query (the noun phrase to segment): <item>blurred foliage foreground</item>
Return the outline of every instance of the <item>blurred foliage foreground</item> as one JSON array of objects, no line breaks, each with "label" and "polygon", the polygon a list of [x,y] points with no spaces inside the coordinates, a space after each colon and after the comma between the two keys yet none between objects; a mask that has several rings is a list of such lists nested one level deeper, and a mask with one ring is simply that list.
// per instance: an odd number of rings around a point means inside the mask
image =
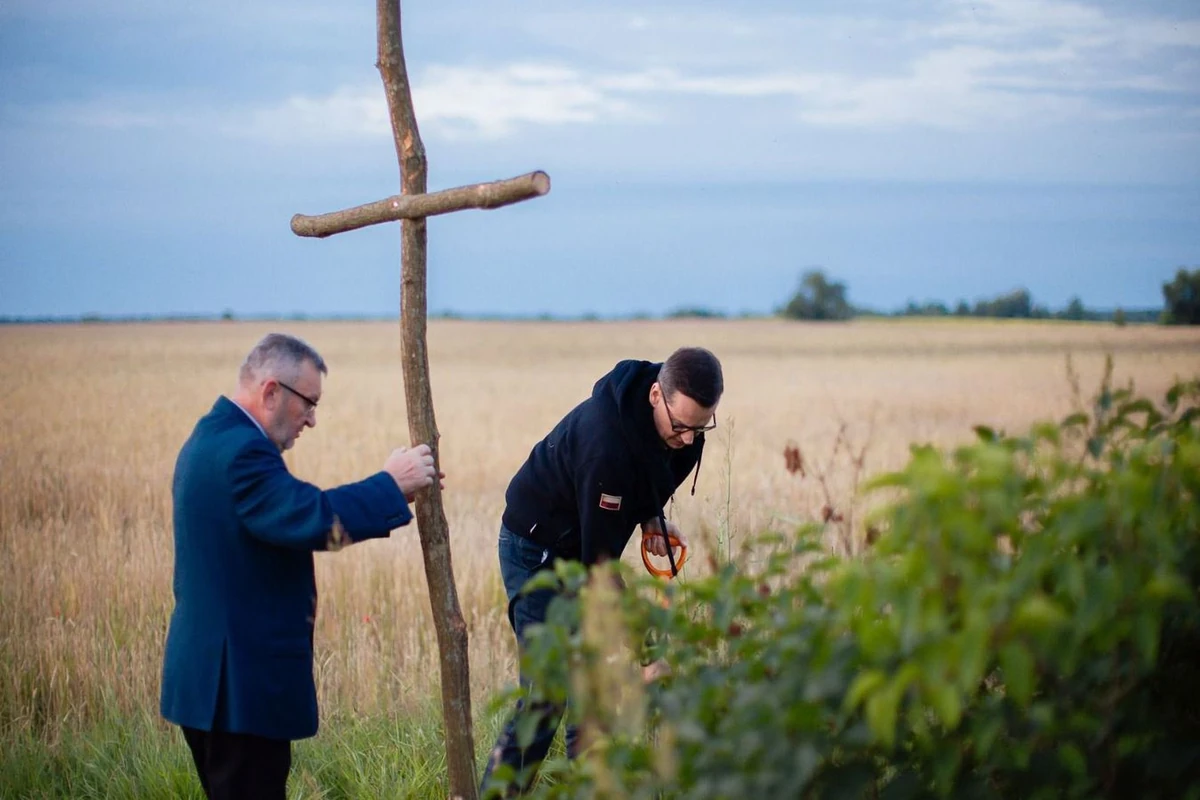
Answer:
[{"label": "blurred foliage foreground", "polygon": [[[1200,383],[1179,383],[1157,404],[1105,379],[1090,409],[1015,437],[978,427],[976,441],[951,452],[916,446],[905,469],[873,480],[867,495],[882,499],[869,525],[880,534],[864,557],[847,561],[824,558],[814,529],[758,542],[753,554],[716,566],[713,576],[668,584],[628,572],[621,592],[608,574],[562,564],[530,583],[560,589],[547,624],[534,630],[524,657],[535,700],[566,701],[582,729],[586,750],[580,760],[548,760],[532,795],[545,798],[604,797],[655,798],[1200,797]],[[669,676],[643,685],[639,666],[662,658],[671,667]]]}]

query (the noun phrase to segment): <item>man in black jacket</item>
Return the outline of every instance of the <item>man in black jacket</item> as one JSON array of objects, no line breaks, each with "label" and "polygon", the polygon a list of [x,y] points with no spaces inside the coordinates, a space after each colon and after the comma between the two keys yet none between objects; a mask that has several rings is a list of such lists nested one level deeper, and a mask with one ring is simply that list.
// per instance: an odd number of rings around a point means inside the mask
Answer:
[{"label": "man in black jacket", "polygon": [[[664,504],[695,467],[698,476],[705,432],[716,426],[715,410],[724,388],[720,361],[707,349],[691,347],[678,349],[662,364],[626,359],[595,383],[591,397],[579,404],[537,445],[509,484],[499,539],[499,560],[509,604],[508,617],[521,647],[527,626],[544,621],[552,595],[547,590],[521,594],[522,587],[538,571],[551,568],[555,559],[577,560],[588,565],[619,558],[638,524],[650,553],[668,555],[662,529],[686,543],[674,523],[664,520]],[[506,795],[526,786],[548,750],[562,715],[562,709],[529,710],[545,717],[528,749],[518,746],[516,720],[525,710],[520,703],[494,746],[484,773],[482,795],[498,787],[489,787],[491,775],[500,764],[510,765],[518,776],[518,784],[507,787]],[[573,726],[567,726],[567,748],[574,757],[577,739]]]}]

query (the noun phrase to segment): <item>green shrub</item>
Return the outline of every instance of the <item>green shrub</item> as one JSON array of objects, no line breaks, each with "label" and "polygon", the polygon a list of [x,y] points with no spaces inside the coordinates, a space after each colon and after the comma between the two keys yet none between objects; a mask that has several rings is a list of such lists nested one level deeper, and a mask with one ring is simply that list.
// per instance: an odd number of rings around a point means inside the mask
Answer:
[{"label": "green shrub", "polygon": [[[669,585],[626,573],[627,590],[616,594],[600,568],[589,577],[576,565],[560,565],[552,579],[564,592],[547,625],[534,631],[526,657],[539,698],[571,699],[589,750],[577,763],[549,762],[534,792],[537,797],[725,798],[792,797],[1200,797],[1200,392],[1196,383],[1176,385],[1157,406],[1105,380],[1091,410],[1013,437],[979,427],[977,441],[949,452],[918,446],[904,470],[877,478],[871,487],[894,498],[871,522],[883,533],[862,559],[839,561],[820,557],[815,528],[801,531],[796,540],[763,539],[767,558],[717,565],[713,576]],[[626,665],[665,658],[671,676],[645,686]]]}]

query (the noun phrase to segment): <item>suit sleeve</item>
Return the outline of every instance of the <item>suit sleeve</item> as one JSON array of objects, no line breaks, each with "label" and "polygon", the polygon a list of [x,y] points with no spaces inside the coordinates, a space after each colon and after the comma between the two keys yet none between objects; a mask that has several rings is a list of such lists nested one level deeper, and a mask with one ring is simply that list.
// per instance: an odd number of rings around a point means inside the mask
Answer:
[{"label": "suit sleeve", "polygon": [[409,522],[412,516],[404,496],[390,476],[381,472],[361,481],[326,491],[294,477],[288,470],[280,454],[265,440],[256,440],[240,450],[229,467],[236,511],[245,528],[252,536],[273,545],[304,550],[326,550],[366,539],[386,537],[391,530]]},{"label": "suit sleeve", "polygon": [[581,562],[589,566],[605,560],[619,558],[637,521],[631,519],[628,510],[630,490],[629,479],[618,469],[600,459],[594,459],[582,465],[576,476],[576,495],[578,516],[580,521]]}]

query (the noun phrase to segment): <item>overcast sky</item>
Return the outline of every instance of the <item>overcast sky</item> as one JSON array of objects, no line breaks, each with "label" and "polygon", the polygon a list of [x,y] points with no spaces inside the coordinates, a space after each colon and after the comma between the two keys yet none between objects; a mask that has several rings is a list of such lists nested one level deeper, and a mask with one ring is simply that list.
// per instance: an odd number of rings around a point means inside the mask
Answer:
[{"label": "overcast sky", "polygon": [[[804,269],[818,267],[848,284],[852,302],[879,308],[901,307],[908,299],[972,300],[1022,286],[1055,308],[1077,293],[1088,306],[1159,307],[1162,283],[1180,266],[1200,266],[1200,9],[1194,1],[866,0],[767,2],[524,0],[405,0],[404,39],[433,189],[546,169],[554,185],[549,195],[515,207],[430,220],[430,310],[480,314],[659,314],[684,305],[763,313],[784,302]],[[388,225],[318,241],[291,235],[289,217],[371,201],[398,192],[399,178],[375,56],[374,4],[366,0],[3,0],[0,4],[0,315],[219,313],[394,314],[399,296],[399,226]]]}]

